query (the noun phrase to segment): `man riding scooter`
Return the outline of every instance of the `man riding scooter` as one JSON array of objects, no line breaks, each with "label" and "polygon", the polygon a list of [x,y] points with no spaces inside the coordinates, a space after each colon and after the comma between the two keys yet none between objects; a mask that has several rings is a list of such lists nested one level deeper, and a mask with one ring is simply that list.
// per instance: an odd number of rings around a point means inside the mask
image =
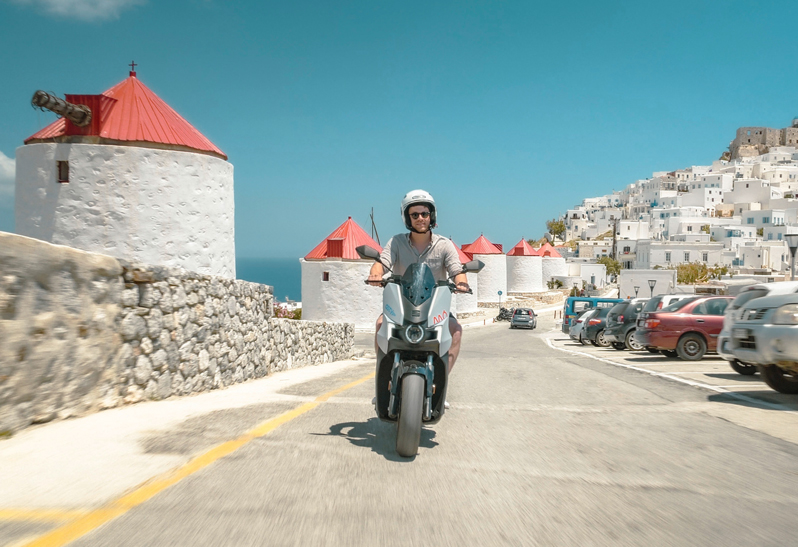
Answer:
[{"label": "man riding scooter", "polygon": [[[453,277],[457,292],[468,292],[470,288],[456,249],[452,241],[445,237],[432,233],[432,228],[437,227],[437,213],[434,198],[425,190],[415,190],[406,194],[401,202],[401,215],[405,225],[410,232],[395,235],[386,244],[380,257],[380,262],[375,262],[370,271],[368,283],[377,286],[381,286],[386,267],[392,270],[395,275],[401,276],[411,263],[425,263],[429,265],[437,282]],[[452,338],[448,367],[450,373],[459,353],[463,328],[452,314],[449,323],[449,328]],[[376,330],[379,331],[383,321],[382,313],[377,319]]]}]

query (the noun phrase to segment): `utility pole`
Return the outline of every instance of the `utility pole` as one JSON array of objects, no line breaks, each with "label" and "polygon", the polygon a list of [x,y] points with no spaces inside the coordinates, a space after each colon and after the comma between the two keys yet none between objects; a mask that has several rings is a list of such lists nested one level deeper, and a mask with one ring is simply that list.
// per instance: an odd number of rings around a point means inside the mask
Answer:
[{"label": "utility pole", "polygon": [[616,239],[617,225],[618,219],[615,219],[614,214],[609,218],[612,222],[612,245],[611,256],[613,260],[617,260],[616,251]]}]

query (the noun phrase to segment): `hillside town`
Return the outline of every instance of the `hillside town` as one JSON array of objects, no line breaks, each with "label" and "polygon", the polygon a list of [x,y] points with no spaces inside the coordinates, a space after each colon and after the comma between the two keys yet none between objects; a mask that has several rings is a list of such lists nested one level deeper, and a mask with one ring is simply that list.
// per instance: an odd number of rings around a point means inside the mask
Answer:
[{"label": "hillside town", "polygon": [[790,127],[775,129],[763,127],[741,127],[721,158],[708,165],[697,165],[666,172],[654,172],[650,178],[635,181],[622,190],[607,195],[586,198],[559,218],[555,236],[569,244],[564,252],[571,258],[594,260],[608,256],[618,261],[623,269],[672,269],[681,264],[697,263],[712,267],[725,267],[728,274],[783,276],[790,271],[790,253],[785,236],[798,231],[798,118],[794,118]]}]

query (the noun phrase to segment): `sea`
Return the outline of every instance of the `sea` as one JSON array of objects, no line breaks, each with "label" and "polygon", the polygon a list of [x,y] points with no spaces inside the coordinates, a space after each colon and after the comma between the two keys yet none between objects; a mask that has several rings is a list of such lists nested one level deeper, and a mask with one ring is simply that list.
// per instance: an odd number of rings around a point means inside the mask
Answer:
[{"label": "sea", "polygon": [[301,301],[301,271],[299,258],[240,258],[236,257],[236,278],[244,280],[274,286],[274,298],[280,302],[288,299],[294,301]]}]

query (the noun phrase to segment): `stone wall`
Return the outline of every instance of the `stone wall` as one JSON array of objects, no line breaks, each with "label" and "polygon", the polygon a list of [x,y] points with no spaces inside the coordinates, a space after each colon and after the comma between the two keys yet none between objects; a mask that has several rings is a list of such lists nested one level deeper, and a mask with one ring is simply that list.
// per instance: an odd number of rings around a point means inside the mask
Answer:
[{"label": "stone wall", "polygon": [[272,318],[272,288],[264,285],[194,273],[179,269],[132,264],[109,257],[0,232],[0,431],[0,435],[39,423],[148,399],[158,399],[214,389],[266,375],[277,370],[350,358],[354,343],[354,325],[346,323],[322,323]]}]

